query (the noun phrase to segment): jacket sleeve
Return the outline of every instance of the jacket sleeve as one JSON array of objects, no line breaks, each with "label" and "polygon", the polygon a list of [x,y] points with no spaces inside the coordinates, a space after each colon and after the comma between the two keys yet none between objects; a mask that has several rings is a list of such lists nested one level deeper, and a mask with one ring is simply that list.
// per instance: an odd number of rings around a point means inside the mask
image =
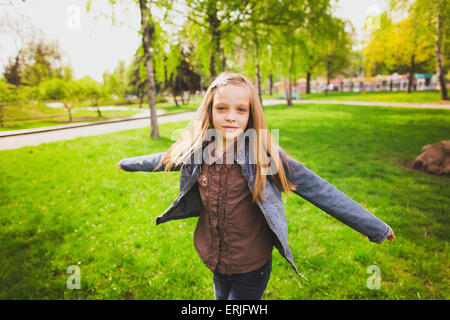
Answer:
[{"label": "jacket sleeve", "polygon": [[[164,156],[165,156],[166,152],[157,153],[153,154],[134,157],[129,158],[125,158],[119,161],[120,167],[125,171],[138,171],[157,172],[164,171],[166,166],[163,162],[160,167],[153,171]],[[180,166],[172,166],[171,171],[180,171]]]},{"label": "jacket sleeve", "polygon": [[288,161],[289,168],[286,168],[286,164],[282,161],[283,166],[288,180],[295,184],[296,188],[293,192],[305,199],[335,218],[352,228],[368,237],[369,240],[376,243],[382,243],[387,237],[391,227],[385,223],[335,187],[325,180],[298,162],[288,157],[284,151],[280,148],[280,156]]}]

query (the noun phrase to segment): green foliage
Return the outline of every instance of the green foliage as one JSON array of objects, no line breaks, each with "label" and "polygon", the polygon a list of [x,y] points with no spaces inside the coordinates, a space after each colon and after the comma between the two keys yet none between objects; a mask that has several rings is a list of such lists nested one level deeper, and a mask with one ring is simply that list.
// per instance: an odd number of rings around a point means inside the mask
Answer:
[{"label": "green foliage", "polygon": [[[415,64],[419,67],[418,71],[429,71],[433,69],[434,54],[433,31],[427,26],[427,22],[423,15],[417,14],[411,15],[397,23],[393,23],[385,11],[380,17],[380,21],[379,28],[375,28],[367,45],[363,50],[366,58],[365,64],[366,70],[366,74],[370,75],[383,74],[389,74],[395,72],[404,73],[409,71],[412,56],[414,56]],[[420,64],[426,63],[425,68],[420,69]]]},{"label": "green foliage", "polygon": [[54,100],[66,102],[71,102],[83,100],[83,92],[82,81],[78,81],[74,80],[66,81],[60,78],[54,78],[43,81],[39,87],[40,95],[41,100]]},{"label": "green foliage", "polygon": [[183,50],[182,46],[180,42],[173,43],[173,40],[170,39],[167,32],[162,29],[159,24],[156,24],[154,39],[155,46],[157,46],[152,53],[153,58],[155,63],[154,64],[156,79],[161,82],[165,82],[171,78],[171,76],[176,77],[177,69],[180,64],[182,57],[181,51]]},{"label": "green foliage", "polygon": [[67,77],[71,72],[70,67],[64,64],[62,55],[59,51],[59,46],[56,41],[47,43],[44,39],[38,40],[40,41],[27,43],[21,51],[20,54],[21,65],[20,70],[21,83],[26,85],[35,86],[39,85],[43,80],[59,77]]},{"label": "green foliage", "polygon": [[15,94],[15,87],[4,80],[2,79],[0,82],[0,103],[4,104],[13,102],[17,100],[17,94]]},{"label": "green foliage", "polygon": [[332,31],[329,32],[327,37],[323,40],[323,46],[320,50],[322,59],[321,63],[326,73],[327,80],[335,77],[349,65],[349,58],[352,46],[352,41],[345,29],[345,23],[341,19],[335,18],[330,18],[330,22],[329,26]]}]

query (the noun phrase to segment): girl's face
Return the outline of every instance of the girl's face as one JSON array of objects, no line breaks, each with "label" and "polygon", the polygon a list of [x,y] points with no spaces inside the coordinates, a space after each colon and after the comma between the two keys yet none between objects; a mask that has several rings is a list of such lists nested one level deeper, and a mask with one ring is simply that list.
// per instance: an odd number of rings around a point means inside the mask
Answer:
[{"label": "girl's face", "polygon": [[250,110],[250,106],[249,91],[247,87],[243,86],[229,84],[227,85],[218,87],[214,95],[212,110],[212,118],[214,127],[223,141],[224,145],[231,143],[246,129],[249,120]]}]

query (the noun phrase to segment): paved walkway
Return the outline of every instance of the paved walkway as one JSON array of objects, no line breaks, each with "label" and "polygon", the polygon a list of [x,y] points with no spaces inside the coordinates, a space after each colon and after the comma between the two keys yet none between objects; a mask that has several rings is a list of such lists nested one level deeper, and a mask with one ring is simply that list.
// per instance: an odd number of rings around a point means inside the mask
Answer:
[{"label": "paved walkway", "polygon": [[[73,124],[64,126],[58,126],[58,130],[54,131],[48,131],[54,127],[40,128],[36,128],[34,133],[31,128],[25,132],[16,132],[16,135],[8,136],[0,136],[0,150],[15,149],[27,146],[40,145],[38,144],[72,139],[81,137],[97,135],[125,130],[129,130],[146,127],[150,128],[150,119],[148,115],[144,118],[135,116],[134,118],[126,121],[118,122],[118,119],[105,121],[101,124],[95,123]],[[158,116],[158,124],[188,120],[192,119],[195,113],[194,111]]]},{"label": "paved walkway", "polygon": [[[150,109],[145,110],[132,116],[125,118],[118,118],[110,120],[97,121],[87,122],[78,122],[62,125],[43,127],[16,130],[0,131],[0,138],[3,137],[17,135],[29,134],[41,132],[51,131],[72,128],[92,126],[108,123],[120,122],[124,120],[139,119],[145,118],[150,116]],[[163,110],[157,109],[157,117],[163,114],[167,111]]]},{"label": "paved walkway", "polygon": [[[19,130],[13,130],[0,132],[0,150],[15,149],[27,146],[37,145],[62,140],[67,140],[79,137],[90,136],[126,130],[148,127],[150,127],[150,112],[147,108],[143,112],[126,119],[128,121],[122,121],[125,119],[118,119],[95,122],[90,122],[78,123],[56,126]],[[450,109],[450,104],[416,103],[398,103],[376,102],[352,101],[318,100],[293,100],[293,103],[335,104],[348,105],[389,106],[402,107],[444,109]],[[165,115],[165,110],[158,110],[158,124],[187,120],[191,120],[195,116],[195,111],[192,111]],[[265,99],[263,103],[265,106],[285,103],[285,99]]]}]

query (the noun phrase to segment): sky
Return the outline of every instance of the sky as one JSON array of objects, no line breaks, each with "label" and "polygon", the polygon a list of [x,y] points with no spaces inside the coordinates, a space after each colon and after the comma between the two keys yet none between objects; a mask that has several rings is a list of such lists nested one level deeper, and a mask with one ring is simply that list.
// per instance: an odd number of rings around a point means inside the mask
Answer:
[{"label": "sky", "polygon": [[[140,17],[138,9],[133,0],[117,1],[121,3],[128,2],[131,6],[118,5],[112,9],[107,0],[94,0],[90,12],[86,14],[85,5],[87,0],[27,0],[24,4],[20,1],[6,0],[0,0],[0,21],[10,21],[4,17],[20,20],[23,25],[27,20],[34,30],[40,30],[47,41],[57,40],[62,54],[67,58],[74,72],[74,78],[80,78],[87,75],[98,81],[102,81],[102,75],[106,70],[112,72],[120,60],[124,60],[127,66],[129,64],[141,42],[138,32],[140,28]],[[359,40],[362,35],[362,30],[366,17],[380,12],[384,9],[385,0],[339,0],[336,6],[335,16],[351,20],[356,29]],[[12,32],[5,32],[5,26],[0,22],[0,71],[2,73],[9,57],[15,57],[22,44]],[[114,13],[116,25],[114,25],[111,17]]]},{"label": "sky", "polygon": [[[349,19],[355,27],[357,34],[357,39],[362,40],[364,34],[363,29],[364,26],[368,17],[382,13],[387,7],[387,0],[339,0],[335,6],[335,16],[345,19]],[[362,47],[360,45],[356,45],[353,49],[359,49]]]}]

